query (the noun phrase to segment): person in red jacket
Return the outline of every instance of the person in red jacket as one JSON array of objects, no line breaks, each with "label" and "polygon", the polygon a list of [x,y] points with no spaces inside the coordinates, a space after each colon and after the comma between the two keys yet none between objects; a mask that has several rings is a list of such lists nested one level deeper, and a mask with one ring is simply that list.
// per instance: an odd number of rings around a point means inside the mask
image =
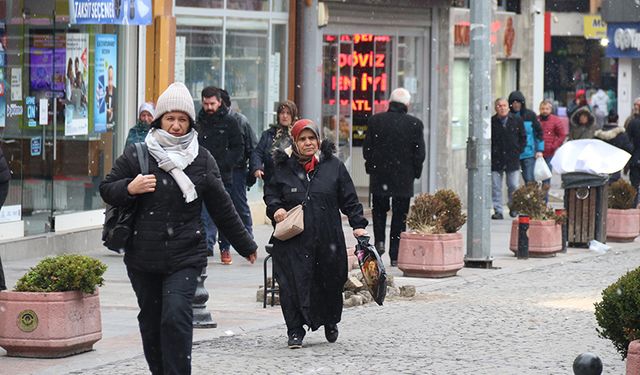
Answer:
[{"label": "person in red jacket", "polygon": [[[550,169],[551,169],[550,161],[559,147],[564,143],[568,133],[567,125],[557,116],[552,114],[553,104],[550,100],[546,99],[540,103],[538,121],[540,122],[543,132],[544,147],[543,156]],[[550,185],[550,179],[542,181],[544,185]]]}]

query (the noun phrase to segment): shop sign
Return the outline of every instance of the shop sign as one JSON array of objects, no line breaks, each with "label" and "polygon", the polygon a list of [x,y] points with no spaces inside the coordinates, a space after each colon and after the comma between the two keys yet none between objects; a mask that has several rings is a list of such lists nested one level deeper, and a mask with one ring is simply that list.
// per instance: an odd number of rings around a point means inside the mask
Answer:
[{"label": "shop sign", "polygon": [[31,147],[30,146],[31,151],[31,156],[40,156],[42,151],[42,138],[41,136],[31,137],[31,143],[30,141]]},{"label": "shop sign", "polygon": [[12,118],[10,117],[21,116],[23,113],[23,106],[12,103],[12,104],[6,106],[6,116]]},{"label": "shop sign", "polygon": [[149,25],[152,21],[152,0],[69,0],[69,4],[71,20],[71,24],[109,24],[132,25]]},{"label": "shop sign", "polygon": [[607,25],[602,19],[600,15],[589,15],[584,17],[583,23],[584,25],[584,37],[587,39],[601,39],[606,37],[607,31]]},{"label": "shop sign", "polygon": [[606,56],[612,58],[617,58],[624,57],[631,58],[640,57],[640,31],[638,28],[639,24],[629,23],[624,23],[620,24],[608,24],[607,36],[609,40],[609,43],[606,50]]},{"label": "shop sign", "polygon": [[[523,54],[522,49],[523,43],[522,39],[525,34],[521,25],[520,16],[505,12],[497,12],[490,26],[490,43],[492,47],[493,54],[498,58],[506,59],[510,58],[515,59],[521,58]],[[471,28],[470,17],[470,13],[468,9],[452,9],[453,21],[454,58],[468,58],[470,54],[470,32]]]},{"label": "shop sign", "polygon": [[21,205],[4,205],[0,210],[0,223],[10,222],[17,221],[21,220]]}]

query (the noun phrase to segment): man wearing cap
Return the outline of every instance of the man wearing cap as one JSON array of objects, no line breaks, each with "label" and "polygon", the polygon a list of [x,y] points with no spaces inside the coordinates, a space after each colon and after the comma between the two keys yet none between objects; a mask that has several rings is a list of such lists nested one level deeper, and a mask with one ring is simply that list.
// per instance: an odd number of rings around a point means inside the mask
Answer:
[{"label": "man wearing cap", "polygon": [[407,114],[411,98],[410,92],[403,88],[397,88],[391,93],[388,112],[373,115],[368,121],[368,127],[363,146],[366,173],[370,175],[370,192],[372,196],[372,209],[375,245],[381,255],[385,250],[385,237],[387,212],[392,209],[389,255],[392,266],[396,266],[400,239],[400,233],[406,229],[406,218],[409,208],[409,204],[414,191],[413,187],[414,179],[420,178],[425,157],[425,146],[423,130],[423,123],[417,118]]},{"label": "man wearing cap", "polygon": [[[221,176],[227,192],[231,195],[233,183],[233,168],[242,161],[244,153],[244,144],[240,127],[236,119],[229,113],[229,109],[222,100],[222,90],[216,87],[210,86],[203,89],[201,94],[202,106],[197,118],[198,137],[200,144],[208,150],[214,157],[219,167]],[[212,257],[218,231],[216,227],[211,220],[208,212],[204,207],[202,217],[206,232],[209,253]],[[233,264],[227,241],[221,232],[219,241],[221,254],[221,260],[223,264],[228,265]]]},{"label": "man wearing cap", "polygon": [[147,102],[140,105],[138,112],[138,120],[134,126],[130,129],[125,143],[125,147],[133,143],[143,142],[149,130],[150,124],[153,120],[155,111],[154,108],[153,103]]}]

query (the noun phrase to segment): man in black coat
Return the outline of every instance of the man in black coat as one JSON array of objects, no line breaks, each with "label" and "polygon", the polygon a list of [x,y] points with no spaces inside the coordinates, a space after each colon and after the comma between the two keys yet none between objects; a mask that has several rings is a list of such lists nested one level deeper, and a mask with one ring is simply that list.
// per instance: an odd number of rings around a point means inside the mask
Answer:
[{"label": "man in black coat", "polygon": [[[236,119],[229,113],[229,109],[222,100],[222,89],[210,86],[203,89],[201,94],[202,106],[197,118],[198,142],[211,153],[218,164],[223,182],[226,190],[231,196],[233,189],[233,168],[243,160],[244,154],[244,144],[240,127]],[[203,208],[202,219],[205,225],[209,255],[212,257],[217,235],[217,229],[205,208]],[[229,243],[221,233],[219,239],[222,263],[226,265],[232,264],[229,248]]]},{"label": "man in black coat", "polygon": [[[1,209],[5,201],[8,194],[9,186],[9,182],[11,178],[11,172],[3,152],[0,147],[0,209]],[[6,284],[2,263],[0,258],[0,291],[7,289]]]},{"label": "man in black coat", "polygon": [[368,122],[368,127],[363,146],[366,173],[370,175],[370,192],[372,196],[372,209],[375,243],[376,248],[381,255],[384,251],[385,239],[386,217],[389,210],[391,201],[392,215],[389,254],[392,266],[396,266],[401,232],[406,230],[406,218],[409,208],[410,199],[413,195],[413,187],[414,179],[420,178],[425,157],[425,146],[423,130],[423,123],[417,118],[407,114],[411,96],[407,89],[399,88],[392,91],[388,112],[373,115]]},{"label": "man in black coat", "polygon": [[[520,155],[524,149],[527,141],[526,134],[522,119],[514,116],[510,113],[508,101],[503,98],[498,98],[495,103],[496,114],[491,119],[491,160],[492,182],[492,197],[494,212],[491,219],[503,219],[502,190],[502,176],[506,173],[506,182],[508,190],[508,196],[509,206],[511,203],[513,193],[519,185]],[[515,216],[515,212],[510,212],[511,216]]]}]

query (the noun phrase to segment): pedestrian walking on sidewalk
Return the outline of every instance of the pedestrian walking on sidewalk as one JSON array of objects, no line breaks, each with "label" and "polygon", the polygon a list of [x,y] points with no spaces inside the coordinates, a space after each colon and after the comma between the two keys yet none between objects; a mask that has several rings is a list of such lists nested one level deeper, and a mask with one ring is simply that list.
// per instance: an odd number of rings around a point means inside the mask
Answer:
[{"label": "pedestrian walking on sidewalk", "polygon": [[133,143],[144,142],[146,136],[149,130],[150,124],[153,120],[155,111],[153,103],[149,102],[144,102],[146,103],[141,104],[138,110],[138,119],[136,123],[129,131],[127,138],[125,142],[125,147]]},{"label": "pedestrian walking on sidewalk", "polygon": [[[229,195],[233,195],[233,168],[241,163],[244,155],[244,143],[241,130],[236,118],[229,113],[229,109],[224,103],[222,97],[223,93],[220,88],[210,86],[203,89],[201,93],[202,107],[197,118],[198,135],[200,144],[211,153],[220,168],[220,172],[225,188]],[[224,238],[226,233],[220,232],[211,219],[209,212],[203,207],[202,214],[206,235],[209,256],[213,256],[213,250],[217,241],[220,247],[221,262],[226,265],[232,264],[229,241]]]},{"label": "pedestrian walking on sidewalk", "polygon": [[[539,114],[538,119],[542,128],[543,133],[544,147],[543,156],[546,163],[550,170],[552,169],[550,162],[556,151],[565,141],[568,133],[568,129],[563,122],[562,119],[552,113],[553,107],[552,100],[546,99],[539,104]],[[543,185],[550,186],[551,179],[547,179],[543,181]],[[548,200],[548,191],[545,199]]]},{"label": "pedestrian walking on sidewalk", "polygon": [[[9,183],[11,179],[11,172],[3,152],[0,147],[0,210],[2,207],[7,197],[9,188]],[[7,289],[5,277],[1,259],[0,260],[0,291]]]},{"label": "pedestrian walking on sidewalk", "polygon": [[[510,207],[513,193],[517,189],[519,182],[520,161],[519,157],[523,150],[526,144],[526,134],[522,120],[510,113],[508,101],[504,98],[500,98],[495,101],[495,107],[496,113],[491,119],[491,163],[492,185],[492,197],[494,212],[491,218],[495,220],[499,220],[503,219],[502,186],[503,175],[506,175],[506,182],[508,190],[508,202]],[[514,211],[510,211],[510,215],[514,217],[518,214]]]},{"label": "pedestrian walking on sidewalk", "polygon": [[534,181],[534,172],[535,160],[543,156],[544,147],[543,132],[540,124],[535,113],[526,107],[525,96],[519,91],[513,91],[509,96],[509,105],[511,113],[513,116],[522,120],[526,135],[526,141],[525,146],[520,155],[520,163],[522,176],[525,184]]},{"label": "pedestrian walking on sidewalk", "polygon": [[251,172],[255,177],[264,181],[265,185],[269,183],[270,178],[273,173],[274,165],[272,154],[275,149],[284,149],[292,145],[290,134],[290,129],[294,122],[298,120],[298,110],[295,103],[287,100],[280,103],[277,108],[276,123],[263,132],[259,141],[251,156]]},{"label": "pedestrian walking on sidewalk", "polygon": [[372,213],[375,247],[380,254],[384,253],[387,212],[392,209],[389,254],[391,266],[397,266],[397,259],[401,232],[406,231],[406,217],[409,210],[410,200],[414,192],[414,180],[420,178],[426,153],[423,130],[423,123],[417,118],[407,114],[411,100],[410,92],[403,88],[397,88],[391,93],[388,111],[374,115],[368,121],[368,127],[362,149],[365,162],[366,173],[370,175],[370,194],[372,194]]},{"label": "pedestrian walking on sidewalk", "polygon": [[595,118],[588,106],[584,106],[574,111],[574,112],[570,118],[569,140],[589,139],[593,139],[596,129]]},{"label": "pedestrian walking on sidewalk", "polygon": [[355,237],[367,235],[366,227],[368,223],[363,214],[363,208],[359,202],[353,182],[343,163],[334,154],[335,148],[333,143],[327,140],[320,142],[318,127],[310,120],[304,119],[296,122],[290,131],[294,142],[291,155],[279,149],[274,153],[275,169],[270,183],[266,185],[264,199],[267,206],[267,215],[274,222],[280,222],[286,218],[288,210],[300,204],[304,203],[304,232],[284,242],[272,237],[271,242],[275,276],[280,288],[280,302],[287,329],[289,349],[300,348],[305,334],[305,325],[313,331],[324,325],[325,338],[331,343],[338,339],[338,329],[343,307],[342,291],[347,278],[347,256],[340,212],[347,216]]},{"label": "pedestrian walking on sidewalk", "polygon": [[[621,149],[631,154],[633,153],[633,145],[628,135],[623,127],[618,125],[618,121],[619,117],[614,110],[609,111],[607,124],[604,125],[603,128],[595,131],[594,137],[608,143],[613,146]],[[609,184],[610,184],[620,179],[621,175],[621,171],[617,171],[617,172],[609,174]]]},{"label": "pedestrian walking on sidewalk", "polygon": [[159,96],[155,117],[145,141],[149,154],[149,174],[141,175],[135,145],[129,145],[100,186],[101,196],[107,204],[122,207],[136,206],[131,236],[125,250],[124,262],[140,309],[138,319],[145,356],[152,374],[190,374],[193,327],[192,303],[199,275],[207,263],[207,252],[201,215],[203,204],[209,211],[216,224],[224,231],[237,251],[251,263],[255,262],[257,246],[243,225],[224,187],[216,161],[206,149],[198,144],[198,133],[194,130],[195,112],[190,92],[182,83],[173,83]]}]

